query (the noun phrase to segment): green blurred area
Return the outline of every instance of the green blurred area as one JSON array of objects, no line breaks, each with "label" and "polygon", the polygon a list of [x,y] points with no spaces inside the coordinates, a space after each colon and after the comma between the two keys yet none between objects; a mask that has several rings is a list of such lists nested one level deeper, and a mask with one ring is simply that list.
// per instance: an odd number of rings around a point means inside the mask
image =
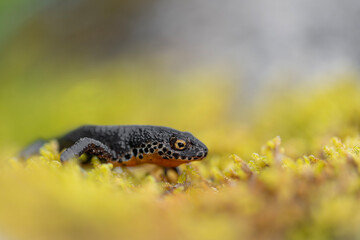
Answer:
[{"label": "green blurred area", "polygon": [[275,87],[259,91],[254,103],[244,98],[240,103],[238,96],[238,87],[241,83],[231,81],[231,76],[219,71],[203,69],[175,76],[171,76],[148,66],[123,67],[121,62],[85,71],[81,70],[54,75],[48,74],[42,79],[21,81],[15,80],[3,84],[0,91],[1,133],[0,141],[3,146],[10,145],[17,149],[38,138],[52,138],[83,124],[147,124],[168,126],[192,132],[206,143],[214,155],[236,153],[248,156],[259,148],[264,141],[275,136],[281,136],[290,155],[295,156],[313,151],[323,145],[333,136],[353,136],[358,134],[360,113],[359,109],[359,88],[356,75],[343,75],[331,84],[323,86],[300,85],[287,88]]},{"label": "green blurred area", "polygon": [[219,124],[219,120],[227,115],[228,108],[227,103],[230,96],[225,96],[227,86],[219,86],[215,83],[218,77],[199,74],[192,77],[197,79],[183,79],[179,76],[168,82],[164,77],[153,71],[133,72],[123,69],[107,70],[95,71],[58,77],[54,76],[49,82],[45,81],[11,82],[4,84],[1,90],[1,111],[4,115],[1,119],[2,135],[0,141],[15,141],[22,144],[38,137],[52,137],[65,131],[82,124],[149,124],[174,126],[182,129],[199,130],[204,129],[204,126],[215,126]]},{"label": "green blurred area", "polygon": [[0,145],[13,149],[11,153],[38,138],[51,138],[83,124],[144,124],[163,125],[190,131],[204,140],[209,146],[212,153],[219,155],[233,153],[243,154],[248,156],[259,148],[264,141],[278,135],[282,136],[290,155],[295,156],[312,151],[326,142],[333,135],[339,136],[356,135],[359,127],[359,97],[358,75],[351,72],[339,76],[324,75],[323,78],[331,78],[333,81],[315,81],[309,84],[301,83],[290,85],[277,80],[256,90],[252,98],[246,96],[248,82],[243,80],[237,75],[219,66],[205,66],[184,70],[167,68],[165,64],[141,49],[141,39],[136,38],[131,31],[132,27],[143,16],[146,9],[152,6],[153,1],[98,1],[93,0],[69,2],[53,1],[3,1],[0,6],[1,17],[7,20],[1,23],[7,28],[1,28],[0,85]]}]

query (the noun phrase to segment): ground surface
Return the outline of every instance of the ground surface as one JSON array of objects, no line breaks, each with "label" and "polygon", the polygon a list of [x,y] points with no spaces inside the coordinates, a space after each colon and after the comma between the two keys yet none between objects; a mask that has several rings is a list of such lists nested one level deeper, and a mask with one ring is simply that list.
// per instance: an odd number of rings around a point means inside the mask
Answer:
[{"label": "ground surface", "polygon": [[[39,99],[28,98],[29,108],[36,103],[33,113],[21,118],[19,114],[30,111],[24,105],[21,111],[13,107],[18,103],[16,99],[11,99],[0,109],[7,114],[0,120],[3,130],[0,163],[0,235],[7,239],[279,239],[359,239],[360,210],[358,204],[360,197],[360,139],[358,135],[360,114],[359,88],[356,82],[346,78],[332,86],[284,91],[264,96],[266,100],[254,105],[254,111],[246,117],[252,121],[235,120],[236,110],[224,104],[230,88],[207,85],[207,91],[198,91],[203,85],[179,86],[162,94],[160,98],[153,96],[151,104],[146,101],[146,86],[137,88],[138,100],[124,103],[124,99],[134,95],[133,86],[99,85],[95,82],[77,83],[65,91],[48,93],[50,88],[39,89]],[[64,165],[59,162],[59,155],[55,141],[51,141],[41,149],[41,155],[19,162],[13,157],[22,144],[42,131],[50,136],[61,128],[83,121],[84,116],[93,123],[107,123],[105,119],[122,119],[126,121],[157,123],[191,131],[209,146],[210,155],[202,161],[181,166],[182,172],[179,178],[171,171],[168,179],[164,178],[161,169],[147,166],[130,169],[113,168],[110,164],[100,164],[95,158],[90,168],[84,169],[74,162]],[[58,121],[58,126],[51,126],[51,119]],[[96,95],[104,90],[111,94]],[[198,93],[197,102],[191,97]],[[25,127],[26,120],[33,128]],[[166,113],[166,123],[163,116],[159,112]],[[114,93],[121,90],[120,96]],[[79,117],[73,117],[76,111]],[[122,111],[114,110],[117,106]]]}]

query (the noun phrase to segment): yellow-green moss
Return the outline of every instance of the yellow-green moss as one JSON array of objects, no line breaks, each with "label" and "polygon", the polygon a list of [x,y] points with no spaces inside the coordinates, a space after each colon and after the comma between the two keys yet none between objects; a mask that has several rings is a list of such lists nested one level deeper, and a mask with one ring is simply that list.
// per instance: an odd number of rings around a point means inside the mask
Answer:
[{"label": "yellow-green moss", "polygon": [[[159,80],[158,88],[153,89],[150,81],[137,82],[136,74],[117,73],[113,74],[97,73],[92,81],[74,81],[66,79],[73,84],[65,85],[60,81],[48,86],[39,86],[29,91],[26,86],[21,89],[11,86],[19,92],[19,98],[12,98],[10,88],[0,88],[0,131],[0,237],[15,239],[255,239],[359,239],[360,210],[356,207],[360,197],[360,138],[359,134],[360,118],[360,91],[358,83],[348,77],[344,77],[334,84],[310,89],[296,89],[285,91],[275,91],[273,95],[259,94],[260,105],[253,105],[252,111],[244,111],[240,103],[234,104],[235,99],[229,86],[216,83],[217,77],[206,75],[184,76],[185,80],[168,84]],[[63,165],[59,161],[59,155],[56,142],[52,141],[41,149],[41,154],[21,162],[11,158],[24,142],[31,138],[54,136],[69,128],[83,123],[104,124],[153,124],[169,126],[192,132],[209,146],[210,154],[205,160],[181,166],[182,173],[178,178],[174,172],[169,172],[169,179],[165,179],[160,169],[153,166],[143,166],[135,168],[115,168],[110,164],[100,164],[96,158],[92,159],[92,168],[84,169],[74,162]],[[103,78],[110,79],[106,83],[95,80]],[[88,79],[88,75],[72,77]]]},{"label": "yellow-green moss", "polygon": [[115,238],[138,239],[237,239],[241,238],[252,239],[286,238],[295,239],[314,238],[318,239],[337,238],[359,238],[357,227],[360,220],[360,211],[357,207],[360,194],[360,180],[359,176],[360,154],[354,150],[360,143],[360,137],[348,138],[343,142],[335,137],[324,148],[323,158],[312,155],[297,159],[287,157],[286,152],[281,146],[281,139],[277,137],[265,144],[260,154],[254,154],[250,160],[246,161],[235,155],[219,160],[215,157],[210,157],[206,164],[198,163],[182,166],[182,173],[176,183],[164,182],[161,174],[145,174],[136,176],[127,170],[122,172],[113,170],[111,164],[99,164],[95,159],[93,168],[85,171],[72,161],[64,166],[60,164],[55,142],[48,143],[41,151],[41,156],[30,158],[25,164],[14,159],[3,163],[0,172],[0,187],[2,195],[0,199],[0,221],[2,234],[23,239],[66,239],[70,238],[103,239]]}]

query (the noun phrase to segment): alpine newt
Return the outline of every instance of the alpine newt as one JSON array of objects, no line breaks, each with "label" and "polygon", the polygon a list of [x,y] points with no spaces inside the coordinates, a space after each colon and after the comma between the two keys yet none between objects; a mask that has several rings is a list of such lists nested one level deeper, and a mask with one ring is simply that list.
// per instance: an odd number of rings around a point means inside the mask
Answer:
[{"label": "alpine newt", "polygon": [[[181,164],[202,159],[207,156],[208,150],[206,146],[189,132],[182,132],[171,128],[158,126],[136,125],[112,126],[105,126],[88,125],[77,128],[63,136],[56,138],[59,144],[59,149],[61,152],[60,159],[63,163],[70,159],[77,158],[86,153],[92,156],[96,156],[101,160],[111,163],[115,166],[134,166],[146,163],[152,163],[167,168],[175,168]],[[47,141],[41,140],[31,145],[22,152],[21,156],[26,158],[39,152],[40,147]]]}]

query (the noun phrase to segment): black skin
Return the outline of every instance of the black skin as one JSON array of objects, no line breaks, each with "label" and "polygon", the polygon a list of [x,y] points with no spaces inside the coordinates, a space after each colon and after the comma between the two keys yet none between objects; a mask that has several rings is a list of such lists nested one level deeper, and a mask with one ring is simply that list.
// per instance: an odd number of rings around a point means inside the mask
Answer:
[{"label": "black skin", "polygon": [[[77,158],[85,153],[88,155],[96,156],[100,159],[121,164],[125,166],[130,163],[130,159],[136,158],[141,160],[151,151],[155,151],[159,154],[160,162],[152,162],[164,167],[165,175],[170,167],[179,173],[179,170],[176,165],[196,160],[200,160],[206,156],[208,152],[207,147],[190,133],[186,132],[182,132],[168,127],[139,125],[111,126],[105,126],[87,125],[76,129],[57,139],[59,144],[60,151],[63,151],[60,157],[61,162],[65,162],[73,158]],[[37,153],[45,141],[38,141],[31,145],[20,154],[25,158]],[[176,147],[183,147],[182,142],[178,143],[178,140],[186,142],[183,150]]]}]

